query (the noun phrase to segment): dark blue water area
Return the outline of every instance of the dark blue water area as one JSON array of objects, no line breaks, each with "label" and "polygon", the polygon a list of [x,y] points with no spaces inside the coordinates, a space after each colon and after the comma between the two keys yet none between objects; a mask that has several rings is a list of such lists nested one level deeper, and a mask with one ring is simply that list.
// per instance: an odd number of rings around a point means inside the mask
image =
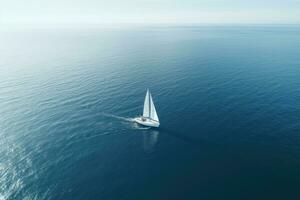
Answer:
[{"label": "dark blue water area", "polygon": [[[61,29],[0,29],[0,199],[194,199],[299,199],[300,169],[300,26],[244,26],[124,27],[104,28],[88,27]],[[158,129],[147,129],[132,122],[131,118],[141,115],[147,87],[151,91],[161,124]]]}]

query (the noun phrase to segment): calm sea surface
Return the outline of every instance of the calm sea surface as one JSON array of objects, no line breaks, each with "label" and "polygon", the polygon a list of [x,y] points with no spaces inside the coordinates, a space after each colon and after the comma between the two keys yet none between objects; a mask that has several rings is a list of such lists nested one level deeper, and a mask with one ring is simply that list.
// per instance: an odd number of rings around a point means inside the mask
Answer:
[{"label": "calm sea surface", "polygon": [[[300,26],[220,26],[194,27],[183,27],[87,28],[53,29],[34,29],[0,30],[0,200],[29,200],[121,199],[300,199]],[[146,129],[133,123],[129,119],[141,114],[146,88],[151,90],[161,123],[160,129]]]}]

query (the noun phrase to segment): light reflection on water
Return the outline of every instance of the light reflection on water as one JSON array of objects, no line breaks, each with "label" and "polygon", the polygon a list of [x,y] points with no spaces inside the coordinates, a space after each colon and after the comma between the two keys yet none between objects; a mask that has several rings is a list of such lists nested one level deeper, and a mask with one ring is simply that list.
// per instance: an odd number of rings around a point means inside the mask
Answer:
[{"label": "light reflection on water", "polygon": [[144,131],[143,134],[143,149],[147,152],[152,152],[154,149],[156,144],[157,144],[159,136],[159,131],[157,130],[147,130],[149,131]]}]

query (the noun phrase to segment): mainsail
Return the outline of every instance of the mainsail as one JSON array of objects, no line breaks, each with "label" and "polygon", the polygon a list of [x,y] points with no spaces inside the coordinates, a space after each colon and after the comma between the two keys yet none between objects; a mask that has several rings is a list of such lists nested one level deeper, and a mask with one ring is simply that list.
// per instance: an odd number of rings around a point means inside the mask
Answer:
[{"label": "mainsail", "polygon": [[150,97],[149,98],[150,94],[149,96],[149,91],[148,89],[145,97],[144,106],[143,113],[143,117],[150,118],[150,106],[149,102],[151,101],[149,101]]},{"label": "mainsail", "polygon": [[143,117],[149,118],[156,121],[159,121],[157,113],[153,102],[152,97],[149,91],[148,89],[145,97],[143,113]]}]

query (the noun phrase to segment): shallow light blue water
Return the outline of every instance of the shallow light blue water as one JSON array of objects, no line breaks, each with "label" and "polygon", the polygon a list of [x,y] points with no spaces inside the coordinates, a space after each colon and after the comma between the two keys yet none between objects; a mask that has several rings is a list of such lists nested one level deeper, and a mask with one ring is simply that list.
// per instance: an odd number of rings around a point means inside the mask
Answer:
[{"label": "shallow light blue water", "polygon": [[[0,199],[181,199],[299,199],[300,170],[300,26],[294,26],[199,26],[186,27],[85,28],[64,29],[0,30]],[[145,129],[131,122],[130,118],[141,114],[146,88],[151,90],[161,123],[160,129]]]}]

